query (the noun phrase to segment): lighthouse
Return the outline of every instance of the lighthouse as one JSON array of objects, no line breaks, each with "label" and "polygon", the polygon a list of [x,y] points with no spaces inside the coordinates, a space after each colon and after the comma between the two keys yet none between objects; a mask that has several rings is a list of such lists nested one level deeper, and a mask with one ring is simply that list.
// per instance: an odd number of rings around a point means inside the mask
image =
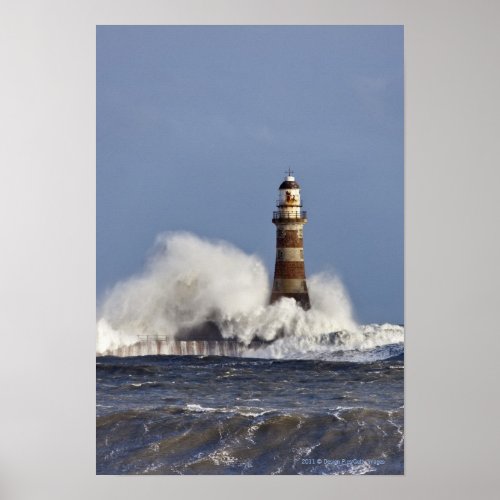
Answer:
[{"label": "lighthouse", "polygon": [[276,225],[276,260],[272,292],[270,302],[272,303],[283,297],[294,298],[301,307],[306,310],[310,308],[310,301],[306,282],[303,247],[303,227],[307,220],[307,213],[301,209],[300,187],[290,169],[279,187],[279,197],[277,203],[278,210],[273,212],[272,222]]}]

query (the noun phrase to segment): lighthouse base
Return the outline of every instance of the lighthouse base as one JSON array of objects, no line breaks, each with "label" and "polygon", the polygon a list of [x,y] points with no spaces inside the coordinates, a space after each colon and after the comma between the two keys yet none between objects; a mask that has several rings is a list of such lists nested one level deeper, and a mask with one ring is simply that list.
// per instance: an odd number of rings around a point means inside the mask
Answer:
[{"label": "lighthouse base", "polygon": [[280,292],[272,292],[270,302],[271,304],[279,300],[284,297],[291,298],[295,299],[299,306],[306,310],[310,310],[311,306],[308,293],[302,293]]}]

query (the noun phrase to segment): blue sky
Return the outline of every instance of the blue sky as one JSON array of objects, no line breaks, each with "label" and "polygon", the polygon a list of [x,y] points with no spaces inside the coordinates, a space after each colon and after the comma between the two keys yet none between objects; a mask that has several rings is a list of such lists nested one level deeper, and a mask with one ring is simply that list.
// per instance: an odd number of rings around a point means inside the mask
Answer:
[{"label": "blue sky", "polygon": [[263,259],[272,278],[275,250],[275,230],[271,220],[279,184],[289,166],[295,171],[309,219],[304,235],[307,274],[330,270],[340,276],[348,290],[359,321],[403,323],[403,26],[98,26],[97,31],[97,297],[116,282],[140,271],[158,233],[185,229],[205,238],[223,239]]}]

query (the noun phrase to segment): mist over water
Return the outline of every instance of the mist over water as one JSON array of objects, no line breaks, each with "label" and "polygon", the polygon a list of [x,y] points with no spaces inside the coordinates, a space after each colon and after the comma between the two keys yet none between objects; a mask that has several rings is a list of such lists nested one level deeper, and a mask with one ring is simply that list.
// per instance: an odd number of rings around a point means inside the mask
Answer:
[{"label": "mist over water", "polygon": [[[403,342],[403,328],[396,325],[357,325],[348,295],[338,277],[323,273],[307,277],[312,308],[306,312],[291,299],[283,299],[272,305],[268,304],[270,293],[270,278],[262,261],[256,255],[248,255],[227,242],[206,240],[189,233],[168,233],[159,236],[143,272],[117,284],[107,293],[98,309],[97,336],[97,353],[101,354],[120,347],[135,344],[139,335],[162,335],[173,339],[179,331],[211,321],[216,324],[225,338],[236,338],[247,345],[256,338],[268,341],[277,340],[268,346],[248,355],[283,358],[324,358],[333,352],[367,350]],[[326,334],[332,334],[326,343],[324,338]]]}]

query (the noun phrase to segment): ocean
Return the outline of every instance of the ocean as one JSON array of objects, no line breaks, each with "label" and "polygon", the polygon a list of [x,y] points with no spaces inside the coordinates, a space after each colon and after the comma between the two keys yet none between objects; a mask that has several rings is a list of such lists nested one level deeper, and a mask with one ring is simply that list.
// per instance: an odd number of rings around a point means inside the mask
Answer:
[{"label": "ocean", "polygon": [[403,436],[404,408],[404,355],[402,342],[362,350],[338,351],[328,359],[284,359],[212,356],[98,356],[96,365],[97,383],[97,474],[400,474],[404,473],[404,441]]}]

